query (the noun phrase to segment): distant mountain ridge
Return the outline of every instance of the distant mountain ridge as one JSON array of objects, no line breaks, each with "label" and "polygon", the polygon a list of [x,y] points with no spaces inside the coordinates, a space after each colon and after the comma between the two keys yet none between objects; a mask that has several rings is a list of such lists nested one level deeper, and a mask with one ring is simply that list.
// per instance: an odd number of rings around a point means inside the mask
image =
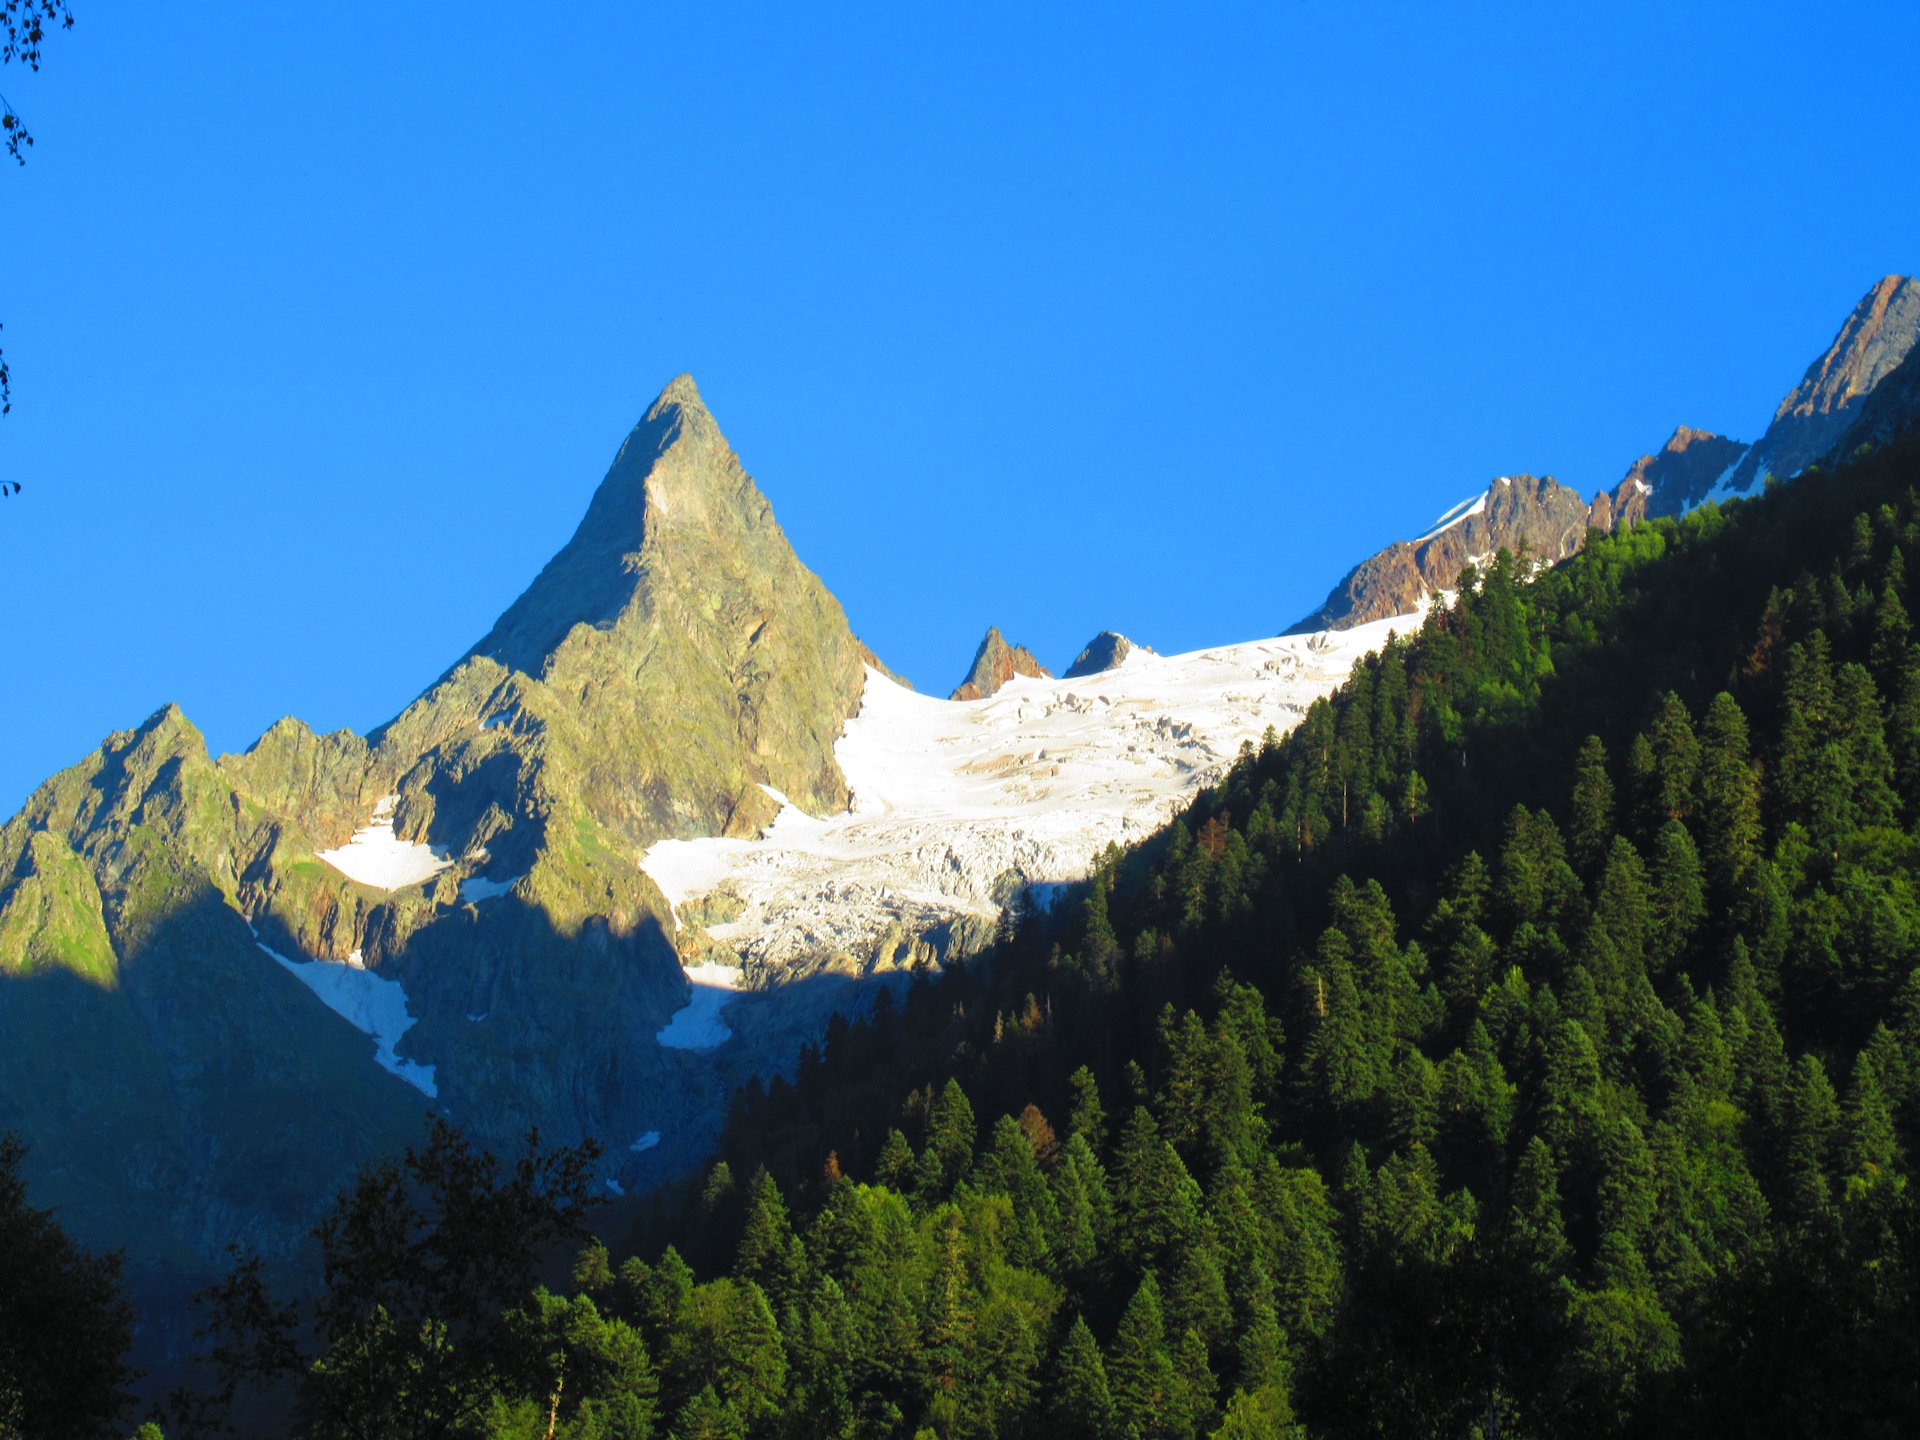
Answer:
[{"label": "distant mountain ridge", "polygon": [[1765,435],[1752,445],[1680,425],[1660,450],[1637,459],[1617,486],[1588,502],[1552,478],[1500,477],[1481,496],[1457,506],[1417,540],[1395,542],[1360,563],[1338,583],[1323,604],[1284,633],[1345,628],[1396,615],[1411,615],[1456,585],[1462,568],[1505,548],[1551,564],[1579,550],[1589,527],[1604,533],[1648,519],[1682,514],[1708,499],[1731,499],[1754,493],[1768,477],[1790,478],[1838,448],[1884,442],[1920,413],[1920,363],[1913,360],[1920,337],[1920,283],[1891,274],[1874,285],[1845,320],[1833,341],[1782,401]]}]

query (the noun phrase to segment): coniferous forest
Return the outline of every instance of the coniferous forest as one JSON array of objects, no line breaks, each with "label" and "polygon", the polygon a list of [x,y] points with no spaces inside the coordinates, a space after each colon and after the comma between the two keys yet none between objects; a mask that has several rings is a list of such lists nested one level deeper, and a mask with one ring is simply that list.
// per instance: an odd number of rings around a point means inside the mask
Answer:
[{"label": "coniferous forest", "polygon": [[1920,1431],[1920,1226],[1909,1165],[1920,1139],[1920,674],[1909,572],[1920,565],[1920,448],[1908,442],[1733,505],[1633,527],[1548,570],[1504,553],[1282,738],[1270,737],[1148,845],[1108,855],[1053,911],[1009,910],[992,951],[835,1026],[792,1078],[738,1095],[717,1163],[626,1236],[591,1239],[587,1155],[540,1149],[497,1163],[445,1130],[344,1194],[319,1235],[327,1287],[315,1302],[275,1298],[250,1260],[204,1301],[206,1362],[161,1421],[169,1435],[209,1433],[267,1412],[314,1436],[1163,1439],[1272,1436],[1905,1435]]}]

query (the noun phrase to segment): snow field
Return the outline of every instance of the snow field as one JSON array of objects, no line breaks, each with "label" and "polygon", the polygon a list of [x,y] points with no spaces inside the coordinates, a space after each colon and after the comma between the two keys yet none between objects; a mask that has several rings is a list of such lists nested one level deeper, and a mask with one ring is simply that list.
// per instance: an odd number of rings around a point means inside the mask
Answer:
[{"label": "snow field", "polygon": [[355,882],[389,891],[421,883],[449,868],[452,862],[443,848],[401,840],[394,831],[392,813],[399,796],[389,795],[380,800],[368,825],[355,831],[345,846],[317,852],[317,858]]},{"label": "snow field", "polygon": [[[869,669],[861,707],[835,749],[853,797],[848,811],[818,819],[787,803],[762,838],[662,841],[645,852],[640,864],[675,907],[724,887],[745,903],[740,916],[707,932],[739,954],[755,987],[839,955],[864,964],[894,929],[910,936],[961,915],[996,916],[995,882],[1012,870],[1037,889],[1076,882],[1107,843],[1141,839],[1226,768],[1244,742],[1292,729],[1312,702],[1343,682],[1356,660],[1419,619],[1405,616],[1343,631],[1262,640],[1167,657],[1136,651],[1116,669],[1072,680],[1018,678],[982,701],[950,702],[910,692]],[[710,1034],[727,996],[696,995],[660,1037]]]}]

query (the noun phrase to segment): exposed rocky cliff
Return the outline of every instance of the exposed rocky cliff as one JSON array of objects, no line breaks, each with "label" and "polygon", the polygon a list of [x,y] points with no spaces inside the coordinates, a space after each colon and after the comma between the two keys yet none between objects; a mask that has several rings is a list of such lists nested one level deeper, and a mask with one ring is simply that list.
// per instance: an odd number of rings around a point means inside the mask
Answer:
[{"label": "exposed rocky cliff", "polygon": [[1590,519],[1590,506],[1571,490],[1550,478],[1517,475],[1498,477],[1484,493],[1441,517],[1436,527],[1414,541],[1399,541],[1356,566],[1335,588],[1323,605],[1287,631],[1291,634],[1352,627],[1366,622],[1421,611],[1434,594],[1453,589],[1467,563],[1483,563],[1502,547],[1536,562],[1553,563],[1575,552],[1583,544]]},{"label": "exposed rocky cliff", "polygon": [[1852,425],[1835,448],[1835,456],[1846,456],[1862,446],[1881,446],[1920,425],[1920,346],[1916,346],[1894,370],[1890,371],[1861,403]]},{"label": "exposed rocky cliff", "polygon": [[1123,664],[1129,655],[1137,651],[1147,654],[1155,653],[1148,647],[1136,645],[1124,636],[1112,631],[1102,631],[1085,646],[1065,673],[1065,678],[1078,678],[1107,671]]},{"label": "exposed rocky cliff", "polygon": [[1016,675],[1051,678],[1051,674],[1025,647],[1009,644],[995,625],[988,630],[977,651],[967,676],[948,698],[956,701],[977,700],[993,694]]},{"label": "exposed rocky cliff", "polygon": [[1880,383],[1906,359],[1920,339],[1920,285],[1907,276],[1889,275],[1876,284],[1855,308],[1826,352],[1809,367],[1802,380],[1782,401],[1767,432],[1726,475],[1719,488],[1724,495],[1752,494],[1769,475],[1790,478],[1837,447],[1859,418],[1864,403]]}]

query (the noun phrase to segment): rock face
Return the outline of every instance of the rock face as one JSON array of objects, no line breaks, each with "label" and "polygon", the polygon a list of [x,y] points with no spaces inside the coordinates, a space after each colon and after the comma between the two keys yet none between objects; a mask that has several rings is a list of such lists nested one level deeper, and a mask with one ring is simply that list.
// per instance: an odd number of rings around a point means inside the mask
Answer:
[{"label": "rock face", "polygon": [[1294,634],[1353,627],[1367,622],[1421,611],[1434,594],[1453,589],[1468,562],[1482,564],[1502,547],[1536,562],[1553,563],[1574,553],[1584,544],[1591,508],[1576,493],[1550,478],[1517,475],[1498,477],[1483,495],[1454,508],[1436,527],[1416,540],[1397,542],[1358,565],[1334,589],[1324,604],[1285,633]]},{"label": "rock face", "polygon": [[1910,278],[1891,274],[1879,282],[1857,305],[1826,352],[1810,366],[1799,385],[1782,401],[1765,436],[1746,453],[1720,484],[1721,493],[1738,496],[1754,493],[1769,475],[1789,478],[1835,449],[1860,417],[1863,404],[1877,386],[1909,356],[1920,337],[1920,285]]},{"label": "rock face", "polygon": [[1149,654],[1155,653],[1149,647],[1137,646],[1125,637],[1113,631],[1102,631],[1086,645],[1065,673],[1065,678],[1080,678],[1113,669],[1124,663],[1127,657],[1136,650]]},{"label": "rock face", "polygon": [[1025,647],[1010,645],[995,625],[989,628],[976,653],[967,676],[948,698],[955,701],[977,700],[992,695],[1016,675],[1043,678],[1053,677]]},{"label": "rock face", "polygon": [[1896,368],[1887,374],[1859,406],[1853,425],[1833,450],[1836,457],[1846,457],[1862,446],[1880,446],[1913,429],[1920,421],[1920,346],[1916,346]]},{"label": "rock face", "polygon": [[[479,643],[398,717],[366,739],[280,721],[244,755],[213,759],[185,717],[169,708],[43,785],[0,831],[0,1125],[27,1138],[30,1182],[88,1244],[126,1248],[131,1271],[202,1283],[235,1237],[290,1265],[322,1208],[362,1161],[409,1142],[429,1104],[498,1150],[537,1124],[548,1141],[605,1140],[608,1178],[662,1175],[700,1158],[722,1112],[727,1079],[704,1057],[651,1042],[688,997],[671,908],[635,862],[665,836],[756,835],[787,799],[818,814],[844,809],[848,796],[833,744],[862,701],[866,656],[835,600],[798,559],[687,376],[672,382],[622,446],[573,537]],[[343,988],[388,1006],[383,1034],[364,1005],[328,1008]],[[410,856],[405,874],[343,856]],[[663,1134],[641,1157],[630,1142],[652,1130]]]},{"label": "rock face", "polygon": [[1592,527],[1608,534],[1617,526],[1628,527],[1645,519],[1682,514],[1702,502],[1718,480],[1747,453],[1748,445],[1710,433],[1680,425],[1659,452],[1638,457],[1613,493],[1597,495],[1592,508]]}]

